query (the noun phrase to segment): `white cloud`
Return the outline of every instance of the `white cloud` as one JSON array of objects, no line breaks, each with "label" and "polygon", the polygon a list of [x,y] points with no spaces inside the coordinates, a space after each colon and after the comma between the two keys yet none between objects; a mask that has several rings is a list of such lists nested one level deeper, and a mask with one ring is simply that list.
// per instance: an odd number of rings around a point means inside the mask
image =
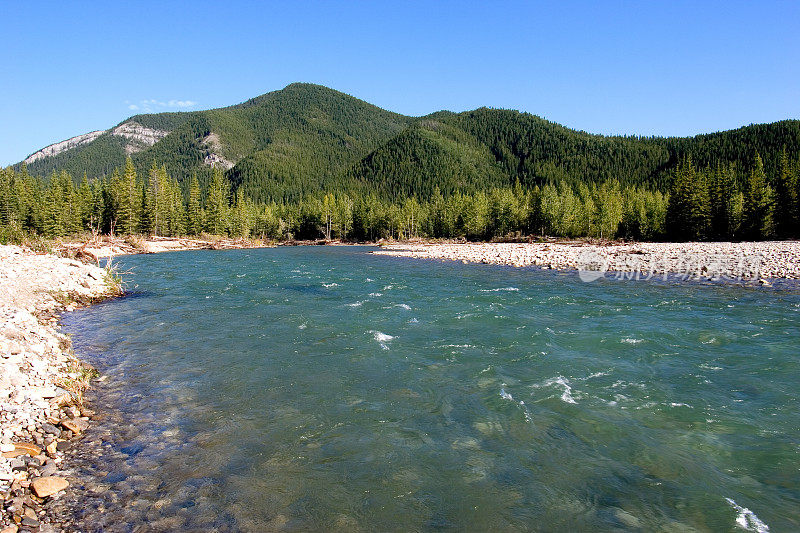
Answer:
[{"label": "white cloud", "polygon": [[197,105],[197,101],[189,100],[171,99],[167,101],[163,101],[155,99],[143,99],[137,104],[132,103],[128,100],[125,101],[129,110],[141,110],[146,113],[158,112],[170,109],[183,109],[193,107]]}]

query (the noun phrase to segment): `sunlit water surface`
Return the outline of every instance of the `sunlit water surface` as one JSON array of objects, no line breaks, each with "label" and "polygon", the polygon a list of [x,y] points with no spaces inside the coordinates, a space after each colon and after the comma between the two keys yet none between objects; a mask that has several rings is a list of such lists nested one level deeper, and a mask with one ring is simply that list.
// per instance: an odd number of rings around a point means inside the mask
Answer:
[{"label": "sunlit water surface", "polygon": [[94,454],[86,470],[103,476],[83,504],[88,522],[97,528],[130,530],[143,523],[157,529],[403,531],[458,530],[683,531],[800,530],[800,412],[798,408],[800,301],[797,291],[654,281],[580,281],[576,274],[369,256],[367,247],[282,247],[277,249],[185,252],[118,259],[127,276],[131,295],[64,316],[77,352],[109,376],[96,390],[95,409],[113,413],[89,432],[103,453]]}]

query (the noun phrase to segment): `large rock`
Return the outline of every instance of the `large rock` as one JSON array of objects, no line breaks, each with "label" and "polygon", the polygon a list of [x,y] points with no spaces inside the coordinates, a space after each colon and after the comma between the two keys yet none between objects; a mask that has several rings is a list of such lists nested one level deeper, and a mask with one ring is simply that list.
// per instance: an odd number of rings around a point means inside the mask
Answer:
[{"label": "large rock", "polygon": [[14,450],[3,452],[2,456],[6,458],[14,458],[23,455],[37,456],[41,453],[41,449],[34,444],[30,443],[14,443]]},{"label": "large rock", "polygon": [[71,431],[76,434],[81,433],[89,427],[89,423],[86,421],[79,418],[72,418],[74,419],[62,420],[61,423],[62,427]]},{"label": "large rock", "polygon": [[46,476],[34,479],[31,483],[31,489],[37,497],[44,498],[52,495],[65,489],[69,486],[69,482],[65,478],[56,476]]}]

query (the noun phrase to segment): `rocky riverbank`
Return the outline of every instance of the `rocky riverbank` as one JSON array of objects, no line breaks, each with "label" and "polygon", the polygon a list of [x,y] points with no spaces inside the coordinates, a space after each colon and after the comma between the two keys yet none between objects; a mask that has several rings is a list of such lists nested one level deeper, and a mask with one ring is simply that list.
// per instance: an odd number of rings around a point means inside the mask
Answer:
[{"label": "rocky riverbank", "polygon": [[668,275],[685,279],[751,281],[769,284],[769,280],[779,279],[800,280],[800,241],[757,242],[592,244],[580,242],[538,243],[427,243],[387,245],[372,253],[380,255],[504,265],[519,267],[532,266],[545,269],[578,270],[582,279],[590,281],[603,277],[610,277],[643,279]]},{"label": "rocky riverbank", "polygon": [[72,353],[70,338],[59,332],[58,314],[119,293],[120,286],[100,267],[48,254],[39,254],[18,246],[0,246],[0,450],[3,454],[0,458],[0,532],[7,533],[22,531],[60,531],[60,517],[48,510],[69,490],[69,479],[61,473],[64,453],[88,426],[94,413],[83,404],[82,395],[89,382],[96,374],[92,368],[78,361]]},{"label": "rocky riverbank", "polygon": [[197,238],[142,236],[130,235],[122,237],[113,237],[106,235],[98,235],[75,240],[55,241],[51,242],[51,248],[61,255],[87,261],[97,261],[102,258],[124,255],[157,253],[174,251],[197,250],[213,250],[257,248],[274,246],[270,242],[256,239],[210,238]]}]

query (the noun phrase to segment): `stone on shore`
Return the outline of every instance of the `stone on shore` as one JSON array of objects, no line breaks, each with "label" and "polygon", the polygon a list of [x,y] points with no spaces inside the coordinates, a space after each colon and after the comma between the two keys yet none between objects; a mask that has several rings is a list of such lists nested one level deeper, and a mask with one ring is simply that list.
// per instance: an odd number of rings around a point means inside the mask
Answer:
[{"label": "stone on shore", "polygon": [[66,429],[71,431],[76,434],[82,433],[84,431],[89,427],[89,423],[86,421],[79,418],[74,418],[72,419],[62,420],[61,425]]},{"label": "stone on shore", "polygon": [[10,451],[3,452],[2,456],[6,458],[15,458],[22,455],[38,456],[41,452],[41,448],[31,443],[14,443],[14,449]]},{"label": "stone on shore", "polygon": [[53,441],[48,445],[46,447],[46,451],[47,455],[54,458],[58,450],[57,449],[57,441]]},{"label": "stone on shore", "polygon": [[56,476],[47,476],[34,479],[31,483],[31,488],[35,495],[40,498],[45,498],[50,496],[65,489],[69,486],[69,482],[65,478]]}]

